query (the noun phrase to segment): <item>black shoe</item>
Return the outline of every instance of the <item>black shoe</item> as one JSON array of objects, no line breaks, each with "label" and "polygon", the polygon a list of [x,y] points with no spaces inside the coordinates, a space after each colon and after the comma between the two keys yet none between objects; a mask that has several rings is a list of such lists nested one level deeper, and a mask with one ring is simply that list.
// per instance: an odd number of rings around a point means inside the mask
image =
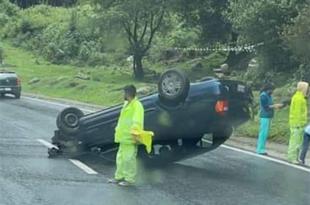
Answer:
[{"label": "black shoe", "polygon": [[268,156],[268,153],[266,152],[262,153],[258,153],[259,155]]}]

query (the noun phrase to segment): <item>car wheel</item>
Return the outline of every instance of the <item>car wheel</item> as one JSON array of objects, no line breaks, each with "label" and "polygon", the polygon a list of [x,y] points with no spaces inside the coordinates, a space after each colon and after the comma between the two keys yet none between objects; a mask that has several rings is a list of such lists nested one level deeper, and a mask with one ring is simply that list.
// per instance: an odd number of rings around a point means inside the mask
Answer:
[{"label": "car wheel", "polygon": [[68,107],[70,108],[65,108],[64,110],[60,112],[57,118],[56,122],[58,129],[67,134],[73,134],[77,132],[79,128],[79,121],[82,116],[84,116],[84,114],[80,109],[72,107]]},{"label": "car wheel", "polygon": [[48,148],[48,157],[51,158],[55,158],[59,156],[60,156],[61,152],[61,151],[54,148]]},{"label": "car wheel", "polygon": [[21,95],[21,93],[16,93],[15,96],[16,99],[20,99]]},{"label": "car wheel", "polygon": [[221,130],[215,131],[213,134],[213,140],[212,144],[215,146],[220,146],[222,144],[232,135],[233,131],[233,127],[231,126],[223,126]]},{"label": "car wheel", "polygon": [[158,85],[158,91],[160,99],[165,102],[172,103],[178,103],[184,101],[187,96],[189,91],[190,83],[188,78],[185,73],[179,70],[173,69],[167,71],[161,75]]}]

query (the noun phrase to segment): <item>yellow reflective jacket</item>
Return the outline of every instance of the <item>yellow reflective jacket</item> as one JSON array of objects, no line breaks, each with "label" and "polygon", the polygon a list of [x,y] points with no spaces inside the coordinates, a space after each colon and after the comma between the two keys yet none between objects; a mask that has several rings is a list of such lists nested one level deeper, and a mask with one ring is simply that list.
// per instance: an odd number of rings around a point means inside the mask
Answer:
[{"label": "yellow reflective jacket", "polygon": [[307,121],[307,113],[308,115],[307,106],[307,102],[305,97],[301,91],[297,91],[292,98],[292,99],[290,107],[289,120],[290,127],[303,127],[306,125]]},{"label": "yellow reflective jacket", "polygon": [[118,143],[130,144],[134,144],[135,142],[131,133],[134,128],[136,129],[143,130],[144,126],[144,110],[143,106],[136,97],[129,103],[125,102],[125,103],[121,111],[117,126],[116,125],[115,132],[115,142]]}]

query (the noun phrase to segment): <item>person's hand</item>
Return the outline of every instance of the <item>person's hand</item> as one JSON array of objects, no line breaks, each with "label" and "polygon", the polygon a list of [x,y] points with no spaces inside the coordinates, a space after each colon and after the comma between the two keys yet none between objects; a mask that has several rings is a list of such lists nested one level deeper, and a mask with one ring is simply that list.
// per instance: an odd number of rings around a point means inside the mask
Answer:
[{"label": "person's hand", "polygon": [[137,135],[132,135],[132,137],[135,143],[137,144],[141,141],[139,141],[139,136]]},{"label": "person's hand", "polygon": [[276,109],[280,109],[285,106],[283,105],[285,104],[280,103],[276,104],[275,104],[272,106]]}]

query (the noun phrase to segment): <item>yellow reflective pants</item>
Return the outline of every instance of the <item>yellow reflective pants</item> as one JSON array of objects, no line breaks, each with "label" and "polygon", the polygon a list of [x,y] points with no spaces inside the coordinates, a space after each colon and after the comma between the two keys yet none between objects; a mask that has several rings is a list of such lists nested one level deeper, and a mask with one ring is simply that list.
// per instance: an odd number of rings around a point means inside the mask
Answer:
[{"label": "yellow reflective pants", "polygon": [[115,179],[120,180],[126,180],[127,182],[134,183],[135,181],[137,169],[137,152],[138,148],[136,144],[126,144],[120,143],[119,146],[116,159],[116,166]]},{"label": "yellow reflective pants", "polygon": [[288,153],[288,161],[293,162],[297,161],[299,153],[300,148],[302,144],[303,139],[304,129],[302,128],[291,128],[291,134],[289,142]]}]

